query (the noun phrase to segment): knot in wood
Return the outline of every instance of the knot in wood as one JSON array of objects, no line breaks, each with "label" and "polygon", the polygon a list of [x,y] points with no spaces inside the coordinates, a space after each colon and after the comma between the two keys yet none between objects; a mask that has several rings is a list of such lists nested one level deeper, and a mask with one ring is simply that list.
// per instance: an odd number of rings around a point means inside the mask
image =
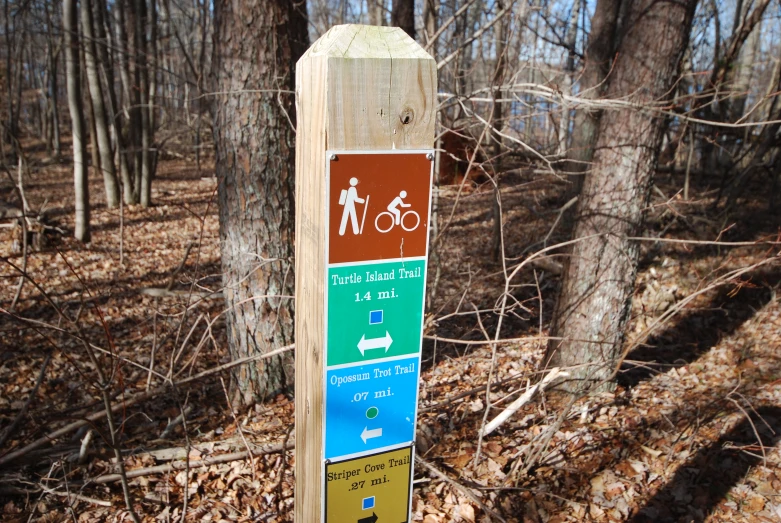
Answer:
[{"label": "knot in wood", "polygon": [[400,112],[399,118],[402,124],[407,125],[413,122],[414,118],[414,112],[410,107],[406,107]]}]

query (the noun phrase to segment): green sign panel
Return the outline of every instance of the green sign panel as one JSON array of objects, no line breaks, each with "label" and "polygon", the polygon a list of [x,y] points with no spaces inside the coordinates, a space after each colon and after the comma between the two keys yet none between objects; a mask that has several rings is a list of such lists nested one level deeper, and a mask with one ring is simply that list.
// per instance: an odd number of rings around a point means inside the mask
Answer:
[{"label": "green sign panel", "polygon": [[415,259],[402,261],[366,264],[344,265],[328,268],[328,287],[327,366],[359,362],[416,353],[420,352],[426,259]]}]

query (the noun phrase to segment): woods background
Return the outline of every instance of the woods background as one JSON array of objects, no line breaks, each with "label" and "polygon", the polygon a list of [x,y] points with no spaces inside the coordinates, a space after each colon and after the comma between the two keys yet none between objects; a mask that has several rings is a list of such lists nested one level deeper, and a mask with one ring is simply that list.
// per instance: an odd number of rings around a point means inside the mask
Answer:
[{"label": "woods background", "polygon": [[781,305],[778,298],[781,177],[781,3],[768,0],[256,0],[239,2],[224,0],[3,0],[0,57],[0,123],[0,495],[4,521],[223,521],[291,521],[295,456],[293,448],[295,63],[308,46],[336,24],[396,25],[434,56],[439,74],[434,193],[413,516],[415,521],[780,521],[781,515],[778,433],[781,428]]}]

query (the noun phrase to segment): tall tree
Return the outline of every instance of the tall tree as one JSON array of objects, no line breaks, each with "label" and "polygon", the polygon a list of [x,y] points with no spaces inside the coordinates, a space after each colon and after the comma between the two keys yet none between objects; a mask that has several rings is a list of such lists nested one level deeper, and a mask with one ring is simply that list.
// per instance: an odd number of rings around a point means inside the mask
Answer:
[{"label": "tall tree", "polygon": [[80,7],[82,29],[84,37],[84,52],[89,92],[93,110],[94,126],[99,154],[99,167],[103,177],[106,195],[107,207],[113,208],[119,205],[119,188],[114,163],[113,152],[110,138],[102,84],[99,77],[95,26],[92,6],[93,0],[81,0]]},{"label": "tall tree", "polygon": [[406,32],[410,37],[415,38],[414,0],[393,0],[392,4],[391,21],[391,25],[400,28]]},{"label": "tall tree", "polygon": [[[293,339],[293,274],[295,135],[291,120],[294,116],[294,98],[284,92],[294,90],[295,64],[308,45],[305,3],[282,0],[254,0],[242,2],[219,0],[215,3],[215,51],[213,63],[217,94],[214,106],[214,134],[220,215],[220,237],[225,293],[228,310],[229,351],[233,359],[259,354],[291,343]],[[237,367],[233,374],[234,401],[250,403],[292,384],[292,355],[287,354]]]},{"label": "tall tree", "polygon": [[62,18],[64,37],[66,65],[66,79],[69,109],[71,118],[74,171],[75,206],[75,237],[80,240],[86,242],[90,240],[90,213],[88,179],[86,152],[84,113],[81,90],[78,30],[78,22],[76,0],[63,0],[63,14]]},{"label": "tall tree", "polygon": [[[639,253],[638,243],[634,240],[641,232],[662,136],[664,120],[634,109],[623,108],[609,111],[601,116],[591,172],[587,174],[579,202],[574,236],[578,241],[574,246],[564,279],[551,335],[563,339],[549,346],[548,362],[559,366],[573,366],[574,388],[586,388],[611,378],[620,357],[633,293]],[[627,17],[621,32],[618,53],[607,94],[610,99],[626,98],[636,106],[658,103],[669,98],[688,41],[696,0],[627,0]]]},{"label": "tall tree", "polygon": [[151,205],[151,184],[153,173],[153,160],[151,148],[153,137],[151,131],[151,113],[149,91],[149,79],[147,33],[148,16],[146,0],[133,0],[134,9],[135,51],[136,87],[139,93],[140,133],[140,178],[137,182],[140,204],[144,207]]}]

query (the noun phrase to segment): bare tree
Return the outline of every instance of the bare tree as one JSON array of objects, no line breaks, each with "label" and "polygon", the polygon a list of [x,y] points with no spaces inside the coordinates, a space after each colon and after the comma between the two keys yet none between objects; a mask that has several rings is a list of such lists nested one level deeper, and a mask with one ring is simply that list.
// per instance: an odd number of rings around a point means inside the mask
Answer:
[{"label": "bare tree", "polygon": [[95,135],[99,153],[99,169],[102,173],[106,195],[107,207],[112,208],[119,206],[119,188],[114,163],[113,152],[108,127],[108,119],[105,107],[103,90],[98,71],[98,65],[92,6],[93,0],[81,0],[80,8],[82,29],[84,36],[84,51],[88,85],[92,106]]},{"label": "bare tree", "polygon": [[399,27],[414,39],[415,33],[414,0],[393,0],[392,4],[391,23],[392,26]]},{"label": "bare tree", "polygon": [[[611,377],[620,358],[633,292],[639,252],[638,243],[631,239],[641,233],[663,129],[664,120],[633,109],[610,110],[602,116],[591,170],[588,174],[580,197],[575,234],[576,243],[563,282],[552,333],[564,340],[550,344],[548,358],[550,364],[558,366],[574,366],[586,364],[572,371],[577,387],[588,387]],[[691,0],[681,2],[645,0],[629,3],[625,28],[622,32],[618,55],[607,95],[611,98],[627,97],[637,104],[652,105],[669,98],[671,87],[677,78],[682,57],[686,48],[696,2]]]},{"label": "bare tree", "polygon": [[74,174],[75,204],[75,237],[80,240],[86,242],[90,240],[90,210],[88,176],[86,157],[85,126],[84,122],[81,90],[78,27],[76,0],[63,0],[63,13],[62,17],[65,47],[67,88],[69,109],[71,119]]}]

